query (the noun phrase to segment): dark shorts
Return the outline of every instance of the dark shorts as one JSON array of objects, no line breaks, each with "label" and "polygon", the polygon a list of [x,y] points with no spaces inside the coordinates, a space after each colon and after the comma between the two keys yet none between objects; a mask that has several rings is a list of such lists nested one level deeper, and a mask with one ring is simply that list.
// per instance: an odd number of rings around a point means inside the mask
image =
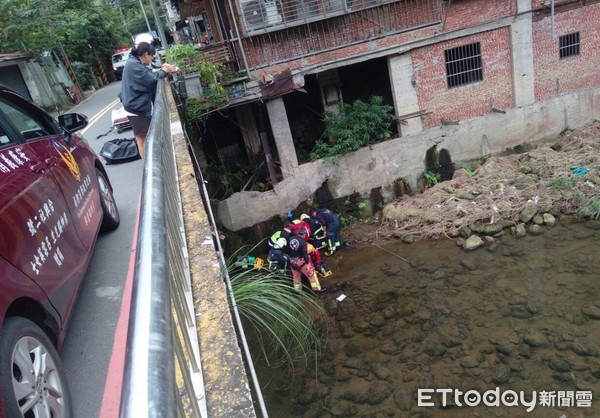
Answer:
[{"label": "dark shorts", "polygon": [[148,132],[150,124],[150,119],[143,116],[127,116],[132,126],[133,132],[135,136],[146,135]]}]

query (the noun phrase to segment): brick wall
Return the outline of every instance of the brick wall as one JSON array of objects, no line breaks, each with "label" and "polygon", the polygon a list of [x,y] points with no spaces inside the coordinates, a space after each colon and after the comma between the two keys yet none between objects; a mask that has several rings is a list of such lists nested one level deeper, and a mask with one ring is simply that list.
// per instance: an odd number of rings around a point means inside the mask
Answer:
[{"label": "brick wall", "polygon": [[513,15],[516,11],[516,0],[480,0],[476,1],[464,0],[456,0],[445,4],[443,13],[446,14],[444,27],[444,31],[448,32],[466,27],[496,20],[508,16]]},{"label": "brick wall", "polygon": [[[533,22],[533,36],[535,85],[535,100],[540,101],[600,84],[600,3],[561,12],[555,13],[555,28],[556,40],[552,36],[551,16],[547,16],[540,20]],[[580,35],[580,55],[559,59],[559,37],[578,31]]]},{"label": "brick wall", "polygon": [[[412,52],[415,82],[421,110],[432,113],[423,117],[423,127],[428,128],[440,125],[442,119],[448,121],[461,121],[491,113],[491,102],[495,108],[505,110],[512,107],[512,72],[509,29],[507,27],[425,47]],[[483,81],[449,89],[447,83],[444,50],[480,41],[481,47],[483,74]]]},{"label": "brick wall", "polygon": [[[439,0],[421,0],[408,2],[396,2],[335,17],[250,37],[242,39],[249,66],[254,69],[284,62],[294,62],[307,57],[322,63],[331,62],[331,53],[321,51],[333,51],[333,57],[347,58],[355,52],[344,48],[358,43],[362,44],[361,51],[369,51],[369,42],[389,37],[393,39],[400,33],[420,26],[438,23],[441,19]],[[288,68],[295,68],[292,63]]]}]

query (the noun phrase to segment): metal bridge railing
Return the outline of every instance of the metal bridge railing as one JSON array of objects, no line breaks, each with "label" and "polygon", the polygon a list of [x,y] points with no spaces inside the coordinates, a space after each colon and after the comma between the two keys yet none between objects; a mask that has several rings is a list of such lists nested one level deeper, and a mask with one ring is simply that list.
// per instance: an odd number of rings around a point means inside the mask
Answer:
[{"label": "metal bridge railing", "polygon": [[171,130],[170,115],[165,83],[161,82],[158,87],[153,116],[146,144],[146,158],[144,168],[135,270],[120,411],[120,418],[154,417],[159,418],[192,417],[207,417],[206,404],[193,306],[188,259]]}]

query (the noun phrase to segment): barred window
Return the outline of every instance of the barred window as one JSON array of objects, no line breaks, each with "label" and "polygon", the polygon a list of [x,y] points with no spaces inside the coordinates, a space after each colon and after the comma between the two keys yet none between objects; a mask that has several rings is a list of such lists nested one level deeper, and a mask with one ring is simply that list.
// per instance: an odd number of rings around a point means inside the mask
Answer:
[{"label": "barred window", "polygon": [[445,57],[447,78],[448,88],[452,88],[484,80],[483,79],[480,42],[449,49],[444,51]]},{"label": "barred window", "polygon": [[559,41],[559,54],[561,59],[571,56],[575,56],[580,54],[580,39],[579,32],[575,32],[567,35],[560,36]]}]

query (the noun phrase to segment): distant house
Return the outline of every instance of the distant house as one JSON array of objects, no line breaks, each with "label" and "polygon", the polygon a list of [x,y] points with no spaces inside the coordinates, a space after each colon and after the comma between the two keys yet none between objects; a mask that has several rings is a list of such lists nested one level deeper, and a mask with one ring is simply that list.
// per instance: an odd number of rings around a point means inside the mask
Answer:
[{"label": "distant house", "polygon": [[27,65],[27,61],[32,59],[33,55],[28,52],[17,52],[15,53],[0,53],[0,83],[14,90],[24,97],[31,99],[33,99],[25,78],[31,79]]},{"label": "distant house", "polygon": [[14,90],[22,96],[32,101],[41,107],[50,110],[58,110],[64,108],[66,103],[66,97],[62,89],[61,82],[68,86],[73,84],[65,67],[52,53],[37,59],[31,52],[15,52],[13,53],[0,53],[0,83]]}]

